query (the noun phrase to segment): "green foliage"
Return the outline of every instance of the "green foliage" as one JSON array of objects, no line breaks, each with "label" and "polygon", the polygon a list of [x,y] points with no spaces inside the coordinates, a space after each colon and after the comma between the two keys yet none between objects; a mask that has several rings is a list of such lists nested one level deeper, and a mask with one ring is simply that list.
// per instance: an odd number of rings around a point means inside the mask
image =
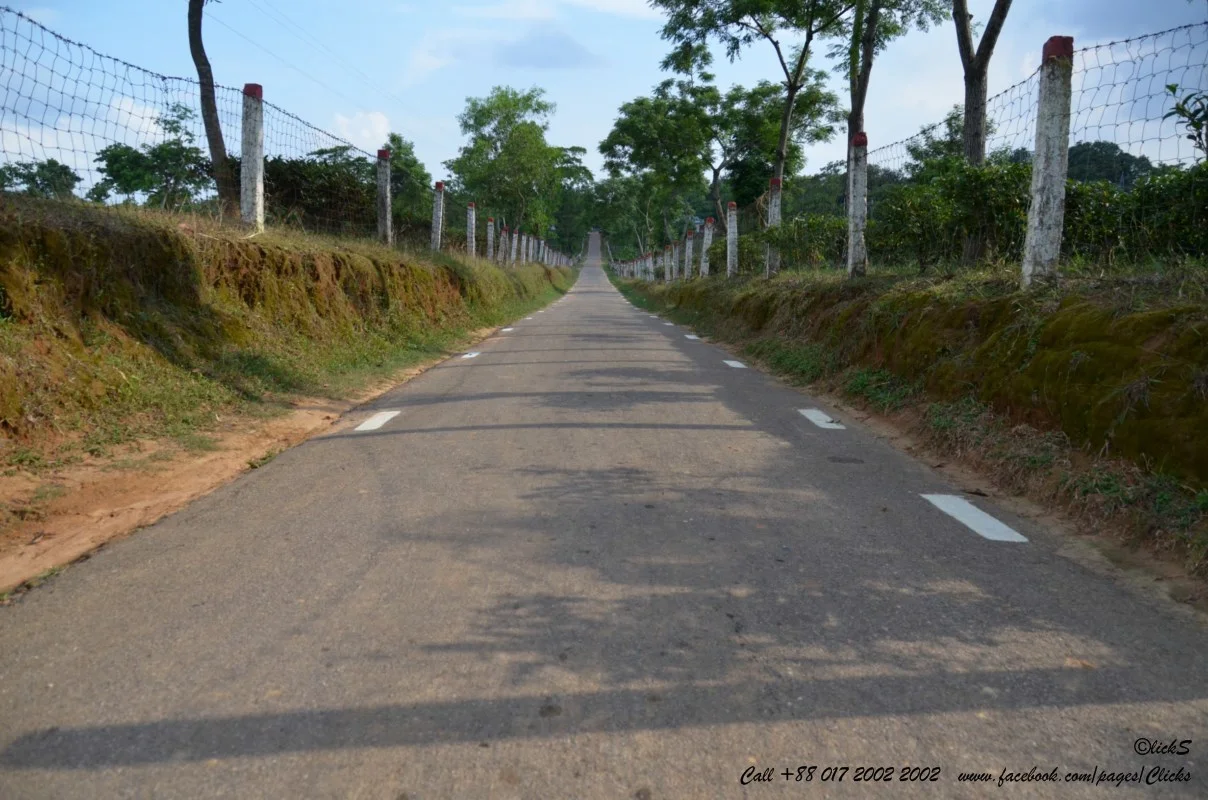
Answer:
[{"label": "green foliage", "polygon": [[1105,181],[1126,189],[1132,186],[1141,177],[1153,171],[1153,165],[1146,156],[1132,156],[1113,142],[1104,141],[1079,142],[1068,149],[1068,179],[1079,181]]},{"label": "green foliage", "polygon": [[184,104],[174,103],[156,121],[166,138],[158,144],[146,144],[137,149],[125,144],[112,144],[100,150],[96,159],[103,178],[88,192],[88,200],[105,203],[113,192],[123,195],[132,203],[140,195],[144,196],[146,205],[171,210],[179,210],[193,202],[200,191],[212,185],[209,160],[195,144],[195,136],[186,126],[196,114]]},{"label": "green foliage", "polygon": [[304,158],[269,157],[265,162],[265,189],[266,215],[273,223],[299,228],[306,231],[333,234],[365,234],[376,222],[376,188],[375,165],[347,145],[315,151]]},{"label": "green foliage", "polygon": [[[765,274],[765,237],[763,233],[754,232],[738,236],[738,261],[737,270],[740,275]],[[709,260],[711,272],[715,274],[725,274],[727,262],[727,243],[724,236],[718,236],[709,248]]]},{"label": "green foliage", "polygon": [[1208,92],[1200,91],[1188,93],[1180,101],[1178,97],[1179,87],[1175,84],[1168,84],[1166,90],[1176,101],[1174,106],[1162,119],[1173,118],[1180,120],[1185,130],[1185,136],[1201,154],[1201,158],[1208,156]]},{"label": "green foliage", "polygon": [[30,196],[63,200],[71,198],[76,186],[82,179],[68,166],[53,159],[38,162],[17,162],[0,166],[0,191],[22,191]]},{"label": "green foliage", "polygon": [[444,164],[454,175],[452,189],[477,202],[481,214],[493,216],[509,228],[547,237],[558,211],[564,189],[580,187],[592,179],[582,162],[584,149],[552,146],[544,138],[555,106],[544,99],[544,90],[536,88],[521,91],[506,87],[495,87],[486,98],[469,98],[464,112],[459,118],[462,132],[470,140],[459,150],[458,157]]},{"label": "green foliage", "polygon": [[417,229],[430,230],[433,199],[433,178],[415,155],[413,143],[396,133],[390,133],[384,147],[391,151],[391,190],[394,222],[398,236],[405,238],[409,232]]},{"label": "green foliage", "polygon": [[[728,178],[733,200],[743,206],[749,205],[768,190],[768,179],[774,174],[783,108],[783,87],[766,81],[762,81],[749,90],[737,87],[727,94],[726,105],[729,109],[734,142],[728,170]],[[825,72],[806,69],[802,88],[795,101],[785,154],[785,175],[794,175],[805,165],[804,146],[831,140],[836,132],[836,123],[842,119],[837,96],[825,88]]]},{"label": "green foliage", "polygon": [[[832,215],[805,214],[786,221],[779,226],[763,231],[763,239],[780,250],[785,263],[800,267],[815,269],[830,266],[840,266],[847,242],[848,226],[846,218]],[[869,222],[869,238],[875,237],[876,222]]]}]

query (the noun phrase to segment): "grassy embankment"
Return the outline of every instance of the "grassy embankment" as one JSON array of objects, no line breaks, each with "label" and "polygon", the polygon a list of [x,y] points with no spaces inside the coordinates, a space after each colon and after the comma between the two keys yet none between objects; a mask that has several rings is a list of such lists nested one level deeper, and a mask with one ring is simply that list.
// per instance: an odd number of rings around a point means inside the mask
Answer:
[{"label": "grassy embankment", "polygon": [[[573,271],[528,265],[508,270],[481,260],[467,260],[429,253],[406,253],[373,244],[272,231],[250,238],[200,219],[4,197],[0,197],[0,469],[8,476],[47,476],[57,469],[108,456],[123,445],[147,438],[168,439],[178,449],[204,450],[214,445],[207,431],[232,415],[273,415],[288,410],[299,397],[347,398],[409,366],[447,354],[473,331],[512,320],[564,293],[574,281]],[[40,503],[54,496],[52,482],[0,508],[0,528],[37,514]]]},{"label": "grassy embankment", "polygon": [[1002,488],[1074,511],[1088,529],[1111,528],[1127,544],[1142,544],[1180,562],[1194,575],[1208,577],[1208,269],[1188,268],[1157,273],[1075,278],[1062,285],[1022,293],[1013,269],[990,270],[930,279],[886,270],[854,282],[835,272],[787,273],[772,279],[700,279],[668,285],[613,279],[632,302],[693,326],[793,382],[835,391],[868,408],[896,417],[935,450],[959,457],[991,475]]}]

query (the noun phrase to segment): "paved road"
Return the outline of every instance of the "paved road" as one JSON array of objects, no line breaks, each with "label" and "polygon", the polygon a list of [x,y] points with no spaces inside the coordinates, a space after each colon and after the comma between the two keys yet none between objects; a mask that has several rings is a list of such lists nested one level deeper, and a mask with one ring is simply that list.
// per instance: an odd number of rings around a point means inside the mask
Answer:
[{"label": "paved road", "polygon": [[[960,494],[941,478],[855,425],[822,428],[798,412],[820,405],[626,303],[598,269],[598,241],[592,241],[590,264],[565,299],[354,413],[329,435],[310,441],[181,512],[80,564],[0,614],[0,798],[186,797],[527,798],[1018,797],[1208,797],[1208,635],[1202,625],[1057,555],[1062,540],[977,498],[976,531],[922,496]],[[1066,772],[1182,768],[1192,780],[1110,788],[1064,783]],[[1137,738],[1193,740],[1187,755],[1135,755]],[[1028,771],[1060,771],[1059,784],[996,786],[1001,770]],[[742,776],[815,765],[814,781],[739,781]],[[894,767],[892,784],[855,783],[855,767]],[[936,782],[897,782],[903,766],[941,769]],[[990,787],[958,782],[964,771],[992,772]],[[839,783],[827,766],[850,767]]]}]

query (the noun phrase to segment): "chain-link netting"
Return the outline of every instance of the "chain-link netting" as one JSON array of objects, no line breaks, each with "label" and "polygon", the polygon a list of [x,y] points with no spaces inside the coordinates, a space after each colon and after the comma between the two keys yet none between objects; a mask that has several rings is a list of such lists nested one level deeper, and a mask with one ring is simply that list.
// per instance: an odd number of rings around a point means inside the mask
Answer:
[{"label": "chain-link netting", "polygon": [[[57,34],[19,12],[0,5],[0,191],[56,199],[218,214],[215,172],[201,114],[201,85],[194,79],[164,76],[102,53]],[[321,233],[373,235],[376,228],[375,157],[267,102],[264,107],[266,209],[268,222]],[[217,85],[215,99],[229,167],[237,186],[242,133],[243,91]]]}]

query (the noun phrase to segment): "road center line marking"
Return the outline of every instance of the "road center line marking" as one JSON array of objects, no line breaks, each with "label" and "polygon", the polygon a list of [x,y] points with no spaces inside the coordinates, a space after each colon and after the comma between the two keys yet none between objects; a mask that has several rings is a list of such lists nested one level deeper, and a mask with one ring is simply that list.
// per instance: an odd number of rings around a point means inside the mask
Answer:
[{"label": "road center line marking", "polygon": [[691,340],[699,340],[699,336],[691,334],[685,334],[685,338]]},{"label": "road center line marking", "polygon": [[669,322],[665,322],[664,325],[667,326],[673,326],[674,323]]},{"label": "road center line marking", "polygon": [[922,497],[984,538],[995,541],[1016,542],[1028,542],[1026,538],[1011,528],[975,506],[964,498],[956,495],[935,495],[923,494]]},{"label": "road center line marking", "polygon": [[799,413],[820,428],[835,430],[844,430],[845,426],[832,418],[824,412],[818,409],[812,408],[807,409],[799,409]]},{"label": "road center line marking", "polygon": [[375,414],[355,428],[355,431],[370,431],[379,429],[386,423],[402,412],[396,410],[394,411],[387,411],[379,412]]},{"label": "road center line marking", "polygon": [[725,360],[724,363],[732,368],[745,369],[746,365],[741,362],[732,360]]},{"label": "road center line marking", "polygon": [[475,358],[481,354],[478,352],[469,352],[461,356],[462,359],[468,359]]}]

